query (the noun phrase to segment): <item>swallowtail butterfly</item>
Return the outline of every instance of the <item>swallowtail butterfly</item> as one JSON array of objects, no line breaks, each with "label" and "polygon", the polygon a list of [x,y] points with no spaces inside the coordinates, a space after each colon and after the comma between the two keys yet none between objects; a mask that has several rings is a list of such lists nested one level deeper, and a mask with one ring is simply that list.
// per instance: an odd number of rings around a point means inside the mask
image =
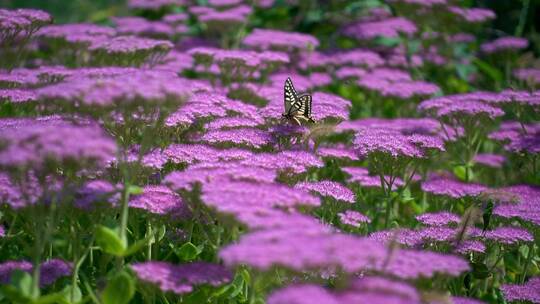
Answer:
[{"label": "swallowtail butterfly", "polygon": [[299,96],[294,87],[291,79],[288,77],[285,82],[284,87],[284,101],[285,111],[282,115],[285,119],[289,120],[294,121],[299,125],[301,125],[301,120],[311,122],[315,122],[311,116],[312,102],[312,95],[306,94]]}]

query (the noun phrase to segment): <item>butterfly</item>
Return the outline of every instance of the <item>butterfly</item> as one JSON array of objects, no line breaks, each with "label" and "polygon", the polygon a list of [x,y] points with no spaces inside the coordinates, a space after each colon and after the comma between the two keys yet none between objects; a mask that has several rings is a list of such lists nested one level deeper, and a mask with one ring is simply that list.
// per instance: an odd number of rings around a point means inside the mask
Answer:
[{"label": "butterfly", "polygon": [[312,102],[312,95],[306,94],[299,96],[294,87],[291,79],[288,77],[285,82],[284,87],[284,101],[285,111],[282,115],[283,118],[289,120],[293,120],[299,125],[301,125],[301,120],[311,122],[315,122],[311,116]]}]

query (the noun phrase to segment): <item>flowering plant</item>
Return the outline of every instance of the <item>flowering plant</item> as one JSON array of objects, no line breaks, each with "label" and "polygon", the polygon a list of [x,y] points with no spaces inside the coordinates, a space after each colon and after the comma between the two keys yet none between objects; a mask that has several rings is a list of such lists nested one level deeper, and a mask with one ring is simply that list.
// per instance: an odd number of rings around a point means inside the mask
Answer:
[{"label": "flowering plant", "polygon": [[[98,11],[80,9],[89,15],[63,19],[61,12],[17,8],[0,10],[0,303],[307,303],[496,303],[526,301],[539,304],[540,176],[539,71],[532,59],[537,48],[534,2],[525,0],[504,8],[519,10],[505,15],[495,2],[479,8],[449,0],[325,1],[279,0],[132,0]],[[499,25],[507,21],[519,26],[511,32]]]}]

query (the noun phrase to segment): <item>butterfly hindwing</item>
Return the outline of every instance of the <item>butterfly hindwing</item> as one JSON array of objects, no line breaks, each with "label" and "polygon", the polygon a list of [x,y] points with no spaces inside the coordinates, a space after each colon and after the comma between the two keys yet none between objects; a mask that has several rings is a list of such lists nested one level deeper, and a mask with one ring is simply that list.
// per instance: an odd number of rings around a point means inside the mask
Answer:
[{"label": "butterfly hindwing", "polygon": [[299,100],[298,104],[299,104],[297,115],[303,116],[301,117],[309,121],[313,121],[312,116],[311,118],[312,102],[312,96],[310,95],[303,95],[299,97]]}]

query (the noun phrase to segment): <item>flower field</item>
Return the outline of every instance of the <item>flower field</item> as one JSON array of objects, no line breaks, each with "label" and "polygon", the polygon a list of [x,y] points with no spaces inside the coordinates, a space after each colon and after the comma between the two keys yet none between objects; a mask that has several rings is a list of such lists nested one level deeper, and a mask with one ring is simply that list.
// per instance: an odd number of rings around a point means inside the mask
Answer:
[{"label": "flower field", "polygon": [[540,2],[527,0],[515,1],[516,11],[496,11],[482,1],[427,0],[345,1],[286,0],[129,0],[118,5],[118,0],[81,22],[65,22],[46,8],[0,8],[0,303],[65,304],[181,303],[318,304],[413,304],[540,303],[540,89],[540,39],[534,24]]}]

